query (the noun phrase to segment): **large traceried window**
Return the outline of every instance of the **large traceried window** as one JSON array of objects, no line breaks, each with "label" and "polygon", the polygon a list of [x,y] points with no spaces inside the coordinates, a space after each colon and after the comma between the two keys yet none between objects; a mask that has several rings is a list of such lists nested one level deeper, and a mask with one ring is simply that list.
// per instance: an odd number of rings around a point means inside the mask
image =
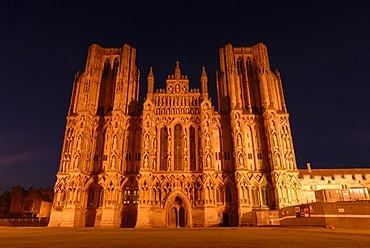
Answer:
[{"label": "large traceried window", "polygon": [[176,124],[174,130],[174,170],[183,170],[182,162],[183,144],[182,132],[182,128],[180,124]]},{"label": "large traceried window", "polygon": [[243,65],[243,61],[240,57],[237,61],[237,69],[238,75],[242,75],[243,73],[244,66]]},{"label": "large traceried window", "polygon": [[192,125],[190,128],[190,170],[192,171],[196,170],[196,148],[195,129]]},{"label": "large traceried window", "polygon": [[118,71],[119,63],[118,58],[115,58],[113,66],[113,75],[116,76]]},{"label": "large traceried window", "polygon": [[251,60],[248,56],[246,63],[247,67],[248,76],[251,76],[252,69],[252,65]]},{"label": "large traceried window", "polygon": [[217,187],[216,190],[216,202],[219,203],[223,203],[223,193],[220,187]]},{"label": "large traceried window", "polygon": [[168,134],[167,127],[162,127],[160,131],[160,170],[166,170],[167,161],[168,155],[168,146],[167,148],[168,142]]},{"label": "large traceried window", "polygon": [[103,77],[107,77],[109,75],[110,67],[110,63],[109,59],[106,59],[105,64],[104,62]]},{"label": "large traceried window", "polygon": [[226,197],[226,202],[229,203],[231,203],[233,200],[232,194],[232,190],[230,186],[226,186],[226,190],[225,192],[226,196],[225,199]]}]

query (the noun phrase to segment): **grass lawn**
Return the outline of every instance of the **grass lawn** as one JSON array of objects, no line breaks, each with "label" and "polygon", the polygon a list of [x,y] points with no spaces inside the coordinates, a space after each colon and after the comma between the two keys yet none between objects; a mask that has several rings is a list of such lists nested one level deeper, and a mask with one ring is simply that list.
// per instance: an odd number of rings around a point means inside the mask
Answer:
[{"label": "grass lawn", "polygon": [[0,227],[0,247],[50,247],[54,248],[61,247],[275,247],[308,247],[312,248],[317,247],[370,247],[370,230],[356,230],[338,229],[332,230],[321,228],[279,227],[220,228],[166,229],[122,229],[88,228],[36,228],[14,227]]}]

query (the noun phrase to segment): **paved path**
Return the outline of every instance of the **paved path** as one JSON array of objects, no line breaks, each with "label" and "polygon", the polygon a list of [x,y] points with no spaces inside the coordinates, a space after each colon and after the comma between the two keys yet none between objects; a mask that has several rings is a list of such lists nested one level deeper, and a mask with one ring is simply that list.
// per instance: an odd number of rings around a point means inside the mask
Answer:
[{"label": "paved path", "polygon": [[116,229],[94,228],[28,228],[0,227],[0,247],[50,247],[54,248],[63,247],[271,247],[275,248],[280,247],[297,247],[302,248],[307,247],[311,248],[318,247],[322,248],[327,247],[370,247],[370,230],[350,230],[338,229],[332,230],[321,228],[283,227],[225,228],[162,229]]}]

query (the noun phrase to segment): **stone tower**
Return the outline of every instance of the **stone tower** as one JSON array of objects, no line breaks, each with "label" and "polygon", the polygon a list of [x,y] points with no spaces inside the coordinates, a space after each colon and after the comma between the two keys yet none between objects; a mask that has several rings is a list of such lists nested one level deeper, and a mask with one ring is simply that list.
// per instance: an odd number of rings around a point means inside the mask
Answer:
[{"label": "stone tower", "polygon": [[60,165],[55,186],[55,197],[49,226],[120,226],[121,207],[117,203],[122,201],[122,185],[127,178],[123,172],[136,175],[140,164],[139,160],[134,159],[140,149],[140,121],[138,110],[139,82],[140,74],[136,66],[136,49],[126,45],[121,48],[114,48],[108,49],[102,48],[97,45],[93,45],[89,48],[86,66],[84,72],[76,75],[68,114],[64,141]]},{"label": "stone tower", "polygon": [[230,116],[230,123],[233,140],[232,144],[237,188],[239,192],[239,222],[243,223],[244,214],[259,206],[263,208],[278,208],[299,203],[300,185],[294,152],[288,114],[285,103],[281,79],[278,70],[274,73],[270,70],[267,49],[263,42],[251,47],[234,47],[230,44],[220,49],[220,70],[217,74],[217,82],[218,106],[221,114]]},{"label": "stone tower", "polygon": [[155,70],[150,67],[147,79],[147,92],[142,111],[139,112],[139,95],[140,73],[136,66],[136,50],[129,46],[107,49],[93,44],[89,49],[86,67],[83,73],[76,75],[67,120],[62,156],[55,186],[55,197],[49,226],[154,227],[187,227],[223,225],[228,226],[240,226],[253,224],[253,211],[273,209],[298,203],[300,185],[298,179],[288,115],[285,105],[280,75],[270,70],[266,46],[261,43],[251,47],[235,47],[228,45],[220,49],[220,69],[216,77],[218,112],[214,108],[208,93],[208,77],[204,66],[200,72],[200,88],[189,88],[189,78],[181,72],[180,63],[176,62],[173,74],[168,75],[164,89],[155,88]]}]

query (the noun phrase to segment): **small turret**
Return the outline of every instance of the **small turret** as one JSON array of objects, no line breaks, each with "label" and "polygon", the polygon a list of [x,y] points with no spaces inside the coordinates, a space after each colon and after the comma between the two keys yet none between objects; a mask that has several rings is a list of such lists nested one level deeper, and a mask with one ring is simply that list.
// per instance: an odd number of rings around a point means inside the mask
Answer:
[{"label": "small turret", "polygon": [[312,172],[311,165],[311,163],[306,163],[307,169],[308,172]]},{"label": "small turret", "polygon": [[176,61],[175,74],[174,75],[175,79],[181,79],[181,73],[179,65],[179,61]]},{"label": "small turret", "polygon": [[153,71],[153,67],[150,67],[150,69],[147,79],[147,93],[150,94],[154,93],[154,84],[155,80]]},{"label": "small turret", "polygon": [[201,77],[200,79],[201,83],[201,87],[202,93],[208,93],[208,79],[205,68],[203,65],[202,70]]}]

